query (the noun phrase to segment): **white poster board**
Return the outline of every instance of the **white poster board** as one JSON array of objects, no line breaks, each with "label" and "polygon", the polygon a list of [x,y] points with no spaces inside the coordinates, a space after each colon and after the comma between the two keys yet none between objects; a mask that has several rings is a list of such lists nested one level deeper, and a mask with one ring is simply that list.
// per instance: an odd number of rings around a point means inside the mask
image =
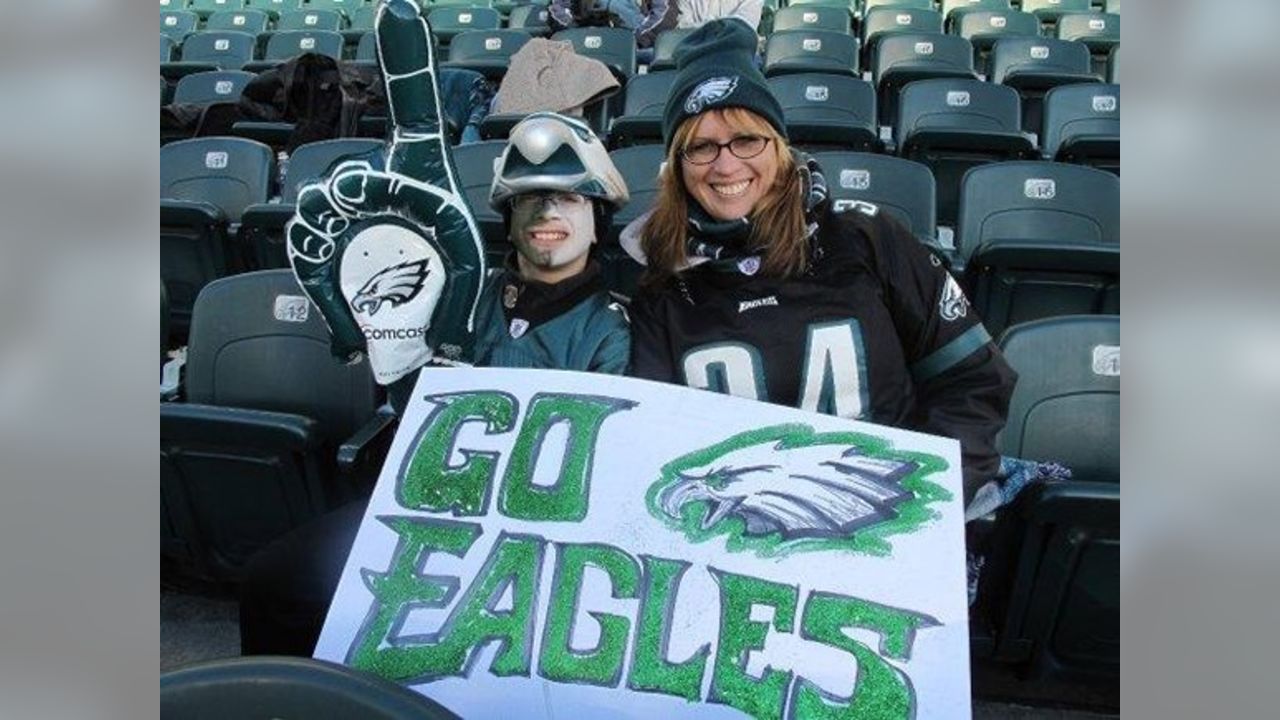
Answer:
[{"label": "white poster board", "polygon": [[905,718],[969,717],[968,637],[959,446],[946,439],[647,381],[571,372],[495,369],[424,371],[373,493],[314,656],[372,671],[414,688],[466,718]]}]

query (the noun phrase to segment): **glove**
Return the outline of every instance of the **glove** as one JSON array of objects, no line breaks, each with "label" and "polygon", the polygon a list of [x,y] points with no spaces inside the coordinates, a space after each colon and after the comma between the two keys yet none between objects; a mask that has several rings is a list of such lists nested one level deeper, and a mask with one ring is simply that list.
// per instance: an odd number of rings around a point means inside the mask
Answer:
[{"label": "glove", "polygon": [[326,178],[299,191],[296,213],[286,228],[288,258],[302,288],[323,315],[331,333],[333,354],[346,361],[355,361],[366,351],[377,382],[386,386],[430,361],[440,364],[468,364],[472,360],[476,307],[485,272],[483,242],[456,175],[443,122],[430,29],[416,4],[410,0],[384,0],[374,23],[393,132],[384,167],[375,167],[365,160],[340,163]]}]

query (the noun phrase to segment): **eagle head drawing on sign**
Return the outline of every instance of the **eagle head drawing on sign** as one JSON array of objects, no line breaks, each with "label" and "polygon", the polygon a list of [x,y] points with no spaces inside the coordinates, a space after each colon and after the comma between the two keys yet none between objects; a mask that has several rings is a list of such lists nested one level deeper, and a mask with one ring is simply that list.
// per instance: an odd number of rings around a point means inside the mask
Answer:
[{"label": "eagle head drawing on sign", "polygon": [[333,354],[348,362],[367,354],[377,382],[387,386],[428,363],[449,365],[471,362],[476,307],[485,272],[483,242],[458,180],[442,115],[436,64],[428,23],[412,0],[382,0],[375,19],[376,39],[393,129],[384,161],[350,160],[338,164],[327,176],[300,189],[295,213],[286,230],[288,258],[301,286],[322,314],[330,330]]}]

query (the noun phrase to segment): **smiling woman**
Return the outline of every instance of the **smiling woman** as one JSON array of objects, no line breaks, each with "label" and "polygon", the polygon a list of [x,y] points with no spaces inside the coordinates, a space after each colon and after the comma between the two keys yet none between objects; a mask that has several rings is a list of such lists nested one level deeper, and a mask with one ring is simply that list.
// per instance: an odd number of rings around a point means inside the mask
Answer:
[{"label": "smiling woman", "polygon": [[828,203],[825,180],[817,163],[790,147],[781,109],[753,60],[758,38],[746,25],[734,20],[711,21],[685,39],[676,52],[678,72],[663,115],[666,156],[654,209],[631,224],[623,233],[623,245],[647,265],[641,291],[631,303],[633,375],[955,438],[962,444],[966,499],[1000,467],[993,440],[1004,423],[1015,377],[941,260],[917,242],[906,228],[868,203],[839,214]]}]

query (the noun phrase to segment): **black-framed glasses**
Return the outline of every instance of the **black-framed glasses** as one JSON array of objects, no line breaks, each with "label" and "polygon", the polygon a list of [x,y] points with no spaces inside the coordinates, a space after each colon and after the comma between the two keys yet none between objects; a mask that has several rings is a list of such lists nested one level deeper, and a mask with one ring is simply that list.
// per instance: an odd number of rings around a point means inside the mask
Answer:
[{"label": "black-framed glasses", "polygon": [[706,165],[715,161],[719,156],[721,151],[726,147],[736,157],[740,159],[749,159],[760,155],[766,148],[771,138],[755,135],[739,135],[724,143],[718,143],[711,140],[697,140],[685,146],[681,151],[681,155],[685,161],[697,165]]}]

